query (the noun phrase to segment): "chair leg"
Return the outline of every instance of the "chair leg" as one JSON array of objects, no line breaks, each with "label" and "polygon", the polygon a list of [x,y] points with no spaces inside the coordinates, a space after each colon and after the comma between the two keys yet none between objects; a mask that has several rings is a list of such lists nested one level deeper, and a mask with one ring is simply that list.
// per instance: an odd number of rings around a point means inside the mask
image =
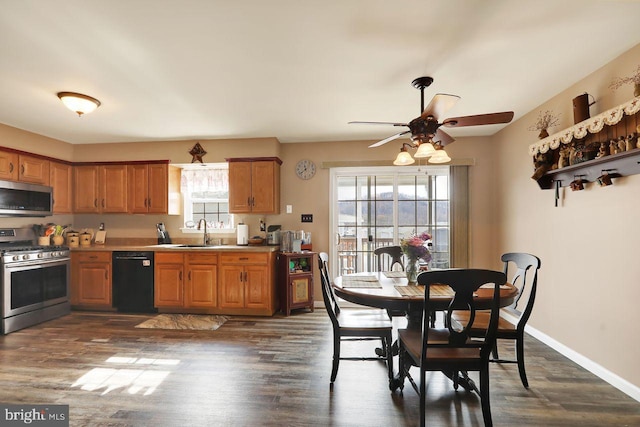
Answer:
[{"label": "chair leg", "polygon": [[499,360],[498,350],[497,339],[494,344],[494,346],[492,350],[492,359],[495,360]]},{"label": "chair leg", "polygon": [[426,371],[420,366],[420,389],[419,393],[420,403],[420,426],[425,427],[426,421]]},{"label": "chair leg", "polygon": [[479,373],[480,379],[480,395],[481,401],[482,411],[485,427],[492,427],[492,420],[490,408],[489,378],[489,372],[488,365],[483,369],[481,369]]},{"label": "chair leg", "polygon": [[340,345],[341,343],[339,334],[335,333],[334,336],[334,347],[333,360],[331,376],[330,380],[331,384],[333,384],[337,375],[339,365],[340,357]]},{"label": "chair leg", "polygon": [[522,383],[525,388],[529,387],[525,369],[524,352],[524,337],[518,337],[516,340],[516,357],[519,373]]},{"label": "chair leg", "polygon": [[391,349],[392,341],[392,336],[390,332],[386,338],[383,338],[383,344],[386,351],[388,371],[389,382],[393,381],[394,377],[393,368],[393,354]]}]

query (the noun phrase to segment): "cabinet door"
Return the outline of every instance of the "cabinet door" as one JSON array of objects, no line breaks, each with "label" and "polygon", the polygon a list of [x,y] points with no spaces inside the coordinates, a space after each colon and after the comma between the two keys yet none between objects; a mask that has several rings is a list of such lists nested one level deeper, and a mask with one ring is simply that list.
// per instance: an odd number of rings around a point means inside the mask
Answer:
[{"label": "cabinet door", "polygon": [[245,275],[246,279],[244,283],[246,291],[245,300],[245,308],[268,308],[270,304],[269,271],[268,267],[262,266],[245,266]]},{"label": "cabinet door", "polygon": [[99,177],[100,188],[99,192],[100,196],[99,208],[101,212],[108,213],[127,213],[127,165],[107,165],[99,167],[100,179]]},{"label": "cabinet door", "polygon": [[168,164],[148,164],[148,213],[159,213],[164,214],[168,213],[168,197],[169,193],[168,184]]},{"label": "cabinet door", "polygon": [[146,164],[127,165],[128,179],[128,207],[130,213],[147,213],[148,209],[148,168]]},{"label": "cabinet door", "polygon": [[183,266],[182,262],[170,263],[158,262],[156,258],[154,274],[155,272],[155,282],[154,305],[157,307],[183,307],[184,303]]},{"label": "cabinet door", "polygon": [[53,213],[72,213],[72,166],[66,164],[54,162],[50,162],[50,184],[53,189]]},{"label": "cabinet door", "polygon": [[252,174],[251,189],[252,205],[250,210],[254,213],[279,213],[279,177],[279,165],[273,161],[255,161],[251,163]]},{"label": "cabinet door", "polygon": [[229,211],[232,213],[244,213],[251,212],[251,199],[252,195],[251,188],[252,178],[251,176],[252,162],[229,162]]},{"label": "cabinet door", "polygon": [[18,156],[16,153],[6,152],[0,152],[0,179],[5,180],[9,180],[16,181],[18,178]]},{"label": "cabinet door", "polygon": [[19,155],[19,161],[20,165],[18,173],[20,181],[44,185],[49,185],[49,161],[42,159],[24,155]]},{"label": "cabinet door", "polygon": [[194,307],[213,308],[217,307],[217,265],[189,265],[187,269],[187,280],[185,298],[185,307]]},{"label": "cabinet door", "polygon": [[78,287],[79,285],[78,300],[78,304],[111,305],[111,283],[110,264],[103,262],[80,262],[78,269]]},{"label": "cabinet door", "polygon": [[220,265],[220,297],[219,306],[222,308],[244,308],[244,276],[245,272],[243,266],[225,265]]},{"label": "cabinet door", "polygon": [[98,204],[98,180],[99,178],[97,166],[76,166],[73,168],[74,184],[74,213],[99,213]]}]

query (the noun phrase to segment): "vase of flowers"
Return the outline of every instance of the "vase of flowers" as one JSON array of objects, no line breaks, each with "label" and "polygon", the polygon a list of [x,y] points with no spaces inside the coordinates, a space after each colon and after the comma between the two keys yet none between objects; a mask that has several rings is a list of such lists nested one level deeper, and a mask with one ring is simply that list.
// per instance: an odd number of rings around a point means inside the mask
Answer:
[{"label": "vase of flowers", "polygon": [[627,77],[619,78],[614,79],[610,85],[610,89],[616,90],[622,86],[626,84],[633,84],[634,88],[634,97],[640,97],[640,64],[637,68],[633,75]]},{"label": "vase of flowers", "polygon": [[410,285],[415,285],[417,282],[417,278],[419,271],[419,261],[422,260],[428,263],[431,259],[431,254],[427,247],[427,243],[431,240],[432,236],[425,232],[424,233],[407,238],[401,240],[401,247],[403,252],[407,259],[407,263],[405,271],[407,279]]},{"label": "vase of flowers", "polygon": [[556,115],[550,110],[545,111],[540,111],[537,119],[535,124],[527,128],[532,131],[539,131],[538,139],[543,139],[549,136],[548,129],[558,124],[560,114]]}]

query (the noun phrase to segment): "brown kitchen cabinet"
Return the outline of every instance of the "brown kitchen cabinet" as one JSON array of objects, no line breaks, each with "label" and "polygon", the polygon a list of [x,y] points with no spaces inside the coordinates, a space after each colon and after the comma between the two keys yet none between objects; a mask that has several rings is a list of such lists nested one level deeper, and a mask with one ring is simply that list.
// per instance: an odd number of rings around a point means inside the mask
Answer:
[{"label": "brown kitchen cabinet", "polygon": [[64,214],[72,212],[72,166],[68,164],[50,161],[50,184],[53,189],[53,214]]},{"label": "brown kitchen cabinet", "polygon": [[293,309],[309,308],[313,313],[314,309],[314,275],[313,262],[317,254],[313,252],[293,253],[279,253],[277,265],[278,273],[278,288],[280,299],[280,309],[288,317]]},{"label": "brown kitchen cabinet", "polygon": [[210,252],[205,253],[159,252],[155,254],[155,280],[154,305],[158,308],[189,308],[210,310],[217,308],[217,287],[218,275],[217,266],[218,254]]},{"label": "brown kitchen cabinet", "polygon": [[18,177],[18,154],[13,152],[4,151],[0,151],[0,179],[5,180],[17,181]]},{"label": "brown kitchen cabinet", "polygon": [[228,158],[229,168],[229,212],[234,213],[280,214],[280,166],[282,161],[276,157],[270,158]]},{"label": "brown kitchen cabinet", "polygon": [[274,253],[258,253],[238,252],[236,253],[221,253],[220,258],[219,306],[225,313],[232,314],[263,315],[272,315],[277,308],[276,294],[274,288]]},{"label": "brown kitchen cabinet", "polygon": [[115,164],[113,165],[83,165],[74,167],[74,213],[127,213],[127,166],[123,164]]},{"label": "brown kitchen cabinet", "polygon": [[110,251],[100,251],[78,252],[72,251],[71,256],[71,305],[80,308],[84,307],[94,309],[112,309],[112,286],[111,282],[112,274],[112,256]]},{"label": "brown kitchen cabinet", "polygon": [[169,194],[168,171],[168,164],[131,164],[127,166],[128,180],[128,197],[129,213],[155,213],[164,214],[168,213],[168,198]]},{"label": "brown kitchen cabinet", "polygon": [[19,154],[19,162],[18,179],[19,181],[49,186],[50,174],[49,170],[50,164],[49,160],[44,159],[21,154]]}]

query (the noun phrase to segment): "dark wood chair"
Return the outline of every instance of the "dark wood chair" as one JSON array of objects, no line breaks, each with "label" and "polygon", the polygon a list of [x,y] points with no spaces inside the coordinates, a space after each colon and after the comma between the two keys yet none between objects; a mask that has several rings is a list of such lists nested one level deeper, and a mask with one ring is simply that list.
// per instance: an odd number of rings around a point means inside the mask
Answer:
[{"label": "dark wood chair", "polygon": [[[329,277],[327,265],[329,256],[321,251],[318,264],[320,271],[324,304],[333,326],[334,345],[332,370],[330,380],[332,388],[337,374],[340,360],[386,360],[388,371],[389,380],[393,380],[393,360],[390,348],[392,341],[392,324],[386,312],[380,309],[360,308],[341,308],[335,295]],[[363,340],[381,340],[385,355],[385,358],[375,357],[341,357],[341,341],[361,341]]]},{"label": "dark wood chair", "polygon": [[[495,337],[499,315],[500,286],[506,282],[506,276],[503,272],[477,269],[451,269],[422,272],[418,277],[418,284],[425,286],[425,300],[422,329],[399,329],[399,340],[400,344],[399,359],[400,372],[399,385],[402,390],[406,377],[420,397],[420,425],[425,426],[425,417],[426,371],[442,371],[452,378],[456,391],[459,383],[459,375],[462,375],[467,384],[480,395],[482,411],[485,426],[492,426],[489,390],[489,357],[495,343]],[[468,311],[472,320],[476,312],[474,294],[483,284],[495,283],[493,287],[490,322],[485,334],[482,338],[471,338],[470,325],[452,321],[451,316],[458,311]],[[455,294],[446,312],[446,328],[433,328],[429,320],[432,311],[429,300],[431,284],[448,284],[453,290]],[[420,371],[420,384],[416,384],[409,371],[412,366],[417,366]],[[479,389],[467,375],[467,371],[479,371]]]},{"label": "dark wood chair", "polygon": [[404,270],[404,265],[403,254],[402,250],[400,246],[385,246],[374,249],[374,253],[377,257],[377,269],[379,272],[386,271],[392,271],[395,264],[399,264],[403,272]]},{"label": "dark wood chair", "polygon": [[[517,363],[520,377],[525,389],[529,386],[525,369],[524,346],[524,329],[533,309],[537,288],[537,278],[541,263],[540,259],[534,255],[525,253],[505,253],[501,258],[504,264],[503,273],[508,274],[510,270],[514,273],[510,282],[519,289],[519,294],[513,304],[501,310],[501,314],[496,335],[497,339],[511,340],[515,341],[515,360],[499,358],[497,344],[493,349],[491,361],[499,363]],[[479,312],[473,322],[471,332],[474,336],[482,335],[489,322],[489,313]],[[463,313],[459,313],[452,318],[457,321],[467,321],[468,317]]]}]

